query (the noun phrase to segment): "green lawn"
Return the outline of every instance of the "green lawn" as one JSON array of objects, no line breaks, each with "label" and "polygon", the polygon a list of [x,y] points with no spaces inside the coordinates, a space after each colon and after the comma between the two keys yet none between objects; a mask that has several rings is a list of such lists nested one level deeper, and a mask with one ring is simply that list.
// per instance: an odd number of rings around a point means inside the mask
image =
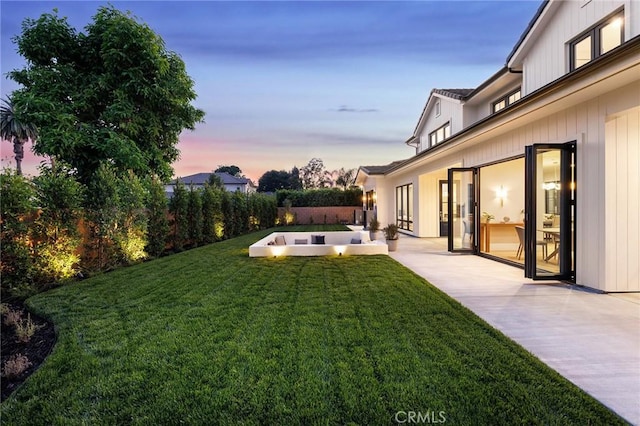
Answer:
[{"label": "green lawn", "polygon": [[119,270],[33,297],[28,305],[56,323],[59,340],[47,362],[1,407],[2,425],[15,424],[287,424],[393,424],[397,419],[404,422],[411,411],[453,424],[625,424],[619,418],[465,308],[387,256],[308,258],[248,258],[248,245],[266,235],[265,231]]}]

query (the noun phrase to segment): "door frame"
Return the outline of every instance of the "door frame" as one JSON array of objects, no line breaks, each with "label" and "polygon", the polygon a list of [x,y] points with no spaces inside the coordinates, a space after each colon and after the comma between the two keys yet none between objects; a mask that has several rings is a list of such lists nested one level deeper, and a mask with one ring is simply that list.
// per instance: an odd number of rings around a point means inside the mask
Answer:
[{"label": "door frame", "polygon": [[[576,202],[576,180],[577,172],[576,141],[557,144],[534,144],[525,147],[525,277],[535,280],[558,280],[575,282],[576,272],[576,223],[577,219]],[[538,193],[537,176],[537,155],[540,150],[560,150],[560,188],[559,193],[560,239],[558,251],[559,267],[559,273],[552,273],[548,271],[540,274],[538,266],[536,243],[538,239],[537,218],[538,205],[537,200]]]},{"label": "door frame", "polygon": [[[448,186],[449,192],[448,215],[448,251],[459,253],[478,254],[479,220],[479,167],[469,167],[463,168],[457,167],[448,169]],[[454,173],[471,172],[472,174],[471,191],[467,192],[473,197],[469,199],[471,207],[468,212],[460,213],[460,217],[464,215],[471,218],[473,223],[471,227],[473,238],[470,239],[470,244],[469,248],[465,248],[461,247],[457,248],[454,247],[454,229],[456,216],[453,211],[454,204],[453,199],[454,183],[458,181],[458,191],[462,191],[463,186],[460,179],[455,179]],[[459,206],[461,200],[457,200]]]},{"label": "door frame", "polygon": [[[439,203],[439,237],[447,237],[448,235],[449,228],[448,224],[449,220],[449,214],[448,207],[450,198],[449,191],[449,179],[438,179]],[[447,185],[447,206],[446,213],[443,209],[443,185]],[[445,213],[447,216],[446,225],[447,226],[443,227],[444,222],[442,217]]]}]

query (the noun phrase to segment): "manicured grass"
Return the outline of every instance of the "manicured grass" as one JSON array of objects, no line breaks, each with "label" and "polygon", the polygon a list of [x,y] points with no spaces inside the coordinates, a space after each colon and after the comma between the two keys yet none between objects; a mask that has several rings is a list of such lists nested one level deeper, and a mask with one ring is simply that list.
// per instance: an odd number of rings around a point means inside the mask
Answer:
[{"label": "manicured grass", "polygon": [[[50,358],[2,407],[2,424],[180,424],[393,424],[397,412],[416,412],[453,424],[625,424],[618,417],[453,300],[387,256],[288,258],[248,258],[248,246],[271,231],[265,231],[115,271],[29,299],[29,303],[37,312],[52,319],[58,327],[59,341]],[[398,420],[407,420],[407,414],[399,413]]]}]

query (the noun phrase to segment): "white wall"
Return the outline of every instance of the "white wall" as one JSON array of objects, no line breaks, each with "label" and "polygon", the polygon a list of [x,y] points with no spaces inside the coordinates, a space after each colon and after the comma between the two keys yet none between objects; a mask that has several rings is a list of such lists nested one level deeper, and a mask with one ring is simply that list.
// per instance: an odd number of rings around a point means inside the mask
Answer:
[{"label": "white wall", "polygon": [[604,244],[606,260],[605,280],[609,291],[640,291],[640,154],[640,107],[608,117],[605,127],[605,214],[604,221],[606,237]]},{"label": "white wall", "polygon": [[[487,212],[495,216],[494,222],[502,222],[505,216],[510,218],[510,222],[521,222],[522,217],[521,212],[524,208],[524,158],[520,158],[515,160],[480,168],[480,206],[481,212]],[[506,196],[502,203],[495,192],[502,187],[506,191]]]},{"label": "white wall", "polygon": [[429,147],[429,134],[442,126],[448,122],[451,124],[451,135],[463,129],[462,110],[462,106],[460,102],[446,97],[441,97],[434,94],[434,101],[435,98],[439,99],[441,107],[440,116],[435,115],[436,110],[433,106],[428,112],[427,117],[423,126],[419,131],[420,146],[418,152],[419,152]]},{"label": "white wall", "polygon": [[524,72],[523,95],[528,94],[560,77],[569,71],[568,62],[568,50],[567,43],[588,29],[611,13],[624,6],[625,12],[625,41],[638,34],[638,23],[640,19],[640,2],[628,0],[609,1],[593,0],[587,2],[581,1],[562,1],[558,9],[537,39],[524,60]]}]

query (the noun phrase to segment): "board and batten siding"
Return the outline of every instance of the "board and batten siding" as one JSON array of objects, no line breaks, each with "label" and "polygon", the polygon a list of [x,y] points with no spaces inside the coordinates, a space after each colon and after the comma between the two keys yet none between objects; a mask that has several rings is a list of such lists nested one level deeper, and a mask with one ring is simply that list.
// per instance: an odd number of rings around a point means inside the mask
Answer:
[{"label": "board and batten siding", "polygon": [[[628,280],[635,265],[635,272],[640,262],[638,255],[639,238],[637,225],[640,221],[640,213],[638,209],[638,176],[640,165],[638,157],[638,104],[640,100],[640,82],[636,82],[603,95],[550,115],[466,149],[460,153],[464,167],[479,166],[523,155],[525,146],[537,143],[556,143],[577,142],[577,215],[576,222],[577,244],[576,251],[577,283],[605,291],[640,291],[640,285],[637,278]],[[621,115],[620,120],[627,120],[626,139],[621,137],[619,142],[605,133],[605,122],[608,130],[613,120],[606,121],[608,117]],[[636,223],[623,225],[609,216],[618,214],[624,216],[626,221]],[[623,276],[613,279],[613,269],[629,271]],[[616,186],[627,175],[628,183]],[[629,110],[635,111],[635,122],[632,113],[622,113]],[[614,255],[624,250],[626,254],[622,256]],[[613,250],[606,248],[615,245],[619,249]],[[615,148],[624,149],[622,156]],[[629,237],[628,232],[634,233],[635,237]]]},{"label": "board and batten siding", "polygon": [[629,111],[610,116],[606,123],[605,135],[606,145],[605,156],[606,168],[605,201],[606,205],[605,216],[606,239],[604,240],[606,261],[605,279],[607,291],[640,291],[640,147],[640,106]]},{"label": "board and batten siding", "polygon": [[461,130],[463,125],[462,114],[462,106],[458,101],[444,97],[444,98],[434,95],[440,102],[441,108],[440,115],[436,117],[435,109],[433,106],[428,112],[428,114],[424,124],[419,133],[420,137],[421,151],[428,148],[429,134],[449,122],[451,125],[451,133],[453,134]]},{"label": "board and batten siding", "polygon": [[580,1],[566,1],[562,3],[528,53],[524,65],[523,96],[529,94],[566,74],[569,70],[568,51],[567,43],[615,11],[624,7],[625,15],[625,41],[637,35],[640,30],[634,20],[640,20],[640,3],[629,0],[621,1],[609,1],[593,0],[587,3]]}]

